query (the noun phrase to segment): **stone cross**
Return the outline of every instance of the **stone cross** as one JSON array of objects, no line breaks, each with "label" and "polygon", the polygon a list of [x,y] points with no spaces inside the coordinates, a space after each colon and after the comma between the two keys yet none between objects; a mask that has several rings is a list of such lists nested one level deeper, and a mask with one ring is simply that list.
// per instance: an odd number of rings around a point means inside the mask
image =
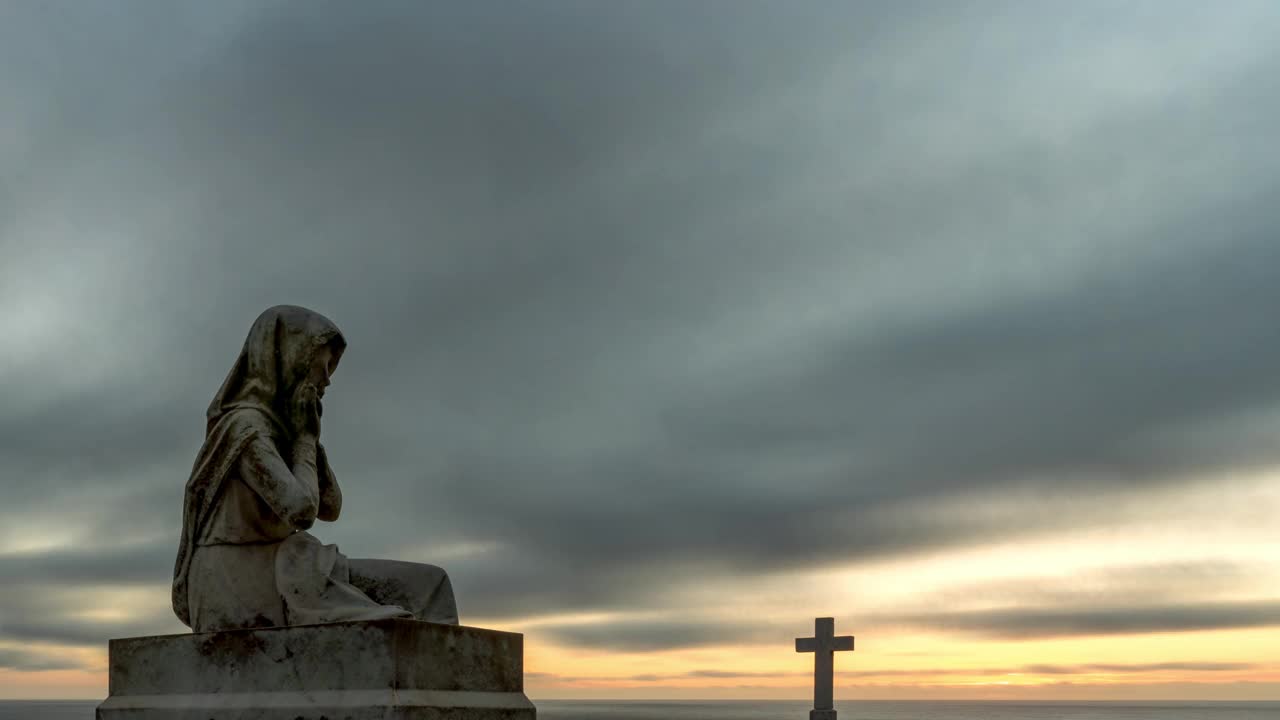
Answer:
[{"label": "stone cross", "polygon": [[808,638],[796,638],[795,643],[796,652],[815,652],[814,675],[814,707],[810,714],[810,720],[835,720],[836,712],[833,708],[833,660],[835,651],[854,651],[854,636],[834,637],[834,618],[815,618],[815,636]]}]

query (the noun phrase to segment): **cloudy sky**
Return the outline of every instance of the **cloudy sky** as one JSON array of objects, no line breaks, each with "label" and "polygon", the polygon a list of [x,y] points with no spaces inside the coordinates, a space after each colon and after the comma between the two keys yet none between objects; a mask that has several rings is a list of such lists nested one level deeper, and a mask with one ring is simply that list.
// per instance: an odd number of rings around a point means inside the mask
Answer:
[{"label": "cloudy sky", "polygon": [[351,343],[326,398],[325,441],[347,498],[342,520],[314,531],[349,554],[435,562],[451,571],[464,623],[524,632],[531,697],[806,697],[812,659],[791,647],[823,615],[858,637],[858,652],[838,656],[838,697],[1280,698],[1280,210],[1280,8],[1273,2],[787,2],[656,0],[499,2],[33,1],[0,3],[0,697],[103,697],[106,638],[183,631],[167,605],[185,480],[203,437],[204,412],[259,311],[278,302],[307,305],[335,319]]}]

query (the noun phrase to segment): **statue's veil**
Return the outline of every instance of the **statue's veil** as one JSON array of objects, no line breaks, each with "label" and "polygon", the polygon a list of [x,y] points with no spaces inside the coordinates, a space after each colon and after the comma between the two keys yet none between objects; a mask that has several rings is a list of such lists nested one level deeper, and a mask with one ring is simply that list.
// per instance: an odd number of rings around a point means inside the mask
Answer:
[{"label": "statue's veil", "polygon": [[336,325],[323,315],[302,307],[281,305],[267,309],[253,323],[240,354],[207,410],[207,433],[212,431],[221,417],[231,410],[248,407],[261,411],[287,433],[291,430],[287,423],[288,395],[293,386],[306,374],[314,352],[323,345],[332,344],[336,356],[345,349],[345,340]]}]

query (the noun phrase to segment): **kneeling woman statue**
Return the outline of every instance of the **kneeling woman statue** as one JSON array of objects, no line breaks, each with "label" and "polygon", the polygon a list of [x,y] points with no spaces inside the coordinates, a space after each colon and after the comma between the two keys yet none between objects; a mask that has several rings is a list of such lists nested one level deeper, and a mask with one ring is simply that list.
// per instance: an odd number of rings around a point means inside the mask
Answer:
[{"label": "kneeling woman statue", "polygon": [[395,561],[350,559],[307,532],[316,520],[335,521],[339,515],[343,498],[319,438],[322,398],[346,345],[338,328],[324,316],[297,306],[277,306],[263,312],[252,326],[239,357],[207,410],[206,437],[186,486],[182,535],[174,575],[172,602],[176,616],[196,632],[402,617],[455,625],[458,620],[452,587],[444,570],[431,565]]}]

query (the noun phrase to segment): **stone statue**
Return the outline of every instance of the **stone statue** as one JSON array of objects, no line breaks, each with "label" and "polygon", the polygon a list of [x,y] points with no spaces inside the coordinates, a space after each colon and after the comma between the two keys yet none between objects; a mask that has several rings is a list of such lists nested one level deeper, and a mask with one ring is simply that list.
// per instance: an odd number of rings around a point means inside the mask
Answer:
[{"label": "stone statue", "polygon": [[307,532],[317,520],[336,521],[342,508],[342,495],[319,437],[323,395],[347,343],[336,326],[320,314],[297,306],[276,306],[264,311],[252,325],[239,357],[208,408],[206,436],[186,486],[182,534],[174,575],[172,605],[180,620],[197,632],[407,617],[435,623],[458,624],[452,585],[443,569],[430,565],[383,560],[350,559]]}]

